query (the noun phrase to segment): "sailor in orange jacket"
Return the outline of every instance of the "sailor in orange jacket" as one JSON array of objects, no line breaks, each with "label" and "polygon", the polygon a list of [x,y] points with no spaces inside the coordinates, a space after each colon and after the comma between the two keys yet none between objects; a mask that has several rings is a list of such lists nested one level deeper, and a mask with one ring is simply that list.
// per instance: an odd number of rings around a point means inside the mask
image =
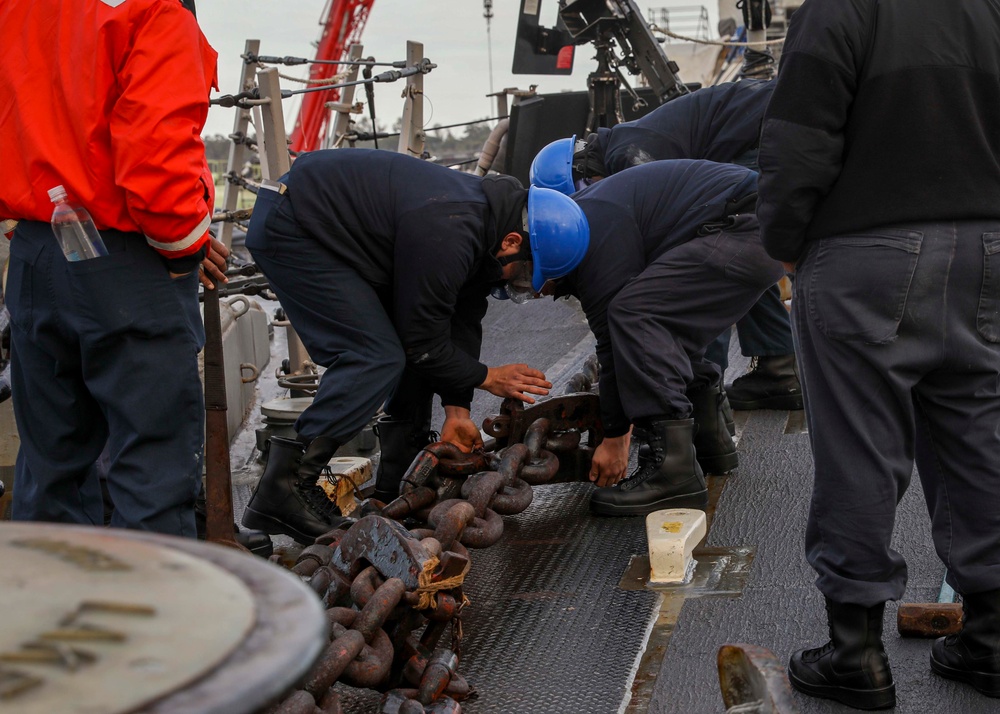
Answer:
[{"label": "sailor in orange jacket", "polygon": [[[0,44],[0,66],[17,70],[0,73],[0,217],[19,220],[12,239],[6,302],[11,316],[13,404],[21,441],[12,509],[15,519],[102,524],[102,505],[92,467],[106,445],[109,457],[108,483],[115,509],[113,525],[190,536],[195,534],[193,507],[201,473],[204,413],[196,358],[204,339],[197,295],[198,267],[204,261],[206,273],[222,279],[226,250],[207,233],[215,196],[200,134],[207,116],[209,92],[216,83],[216,54],[201,33],[194,15],[178,0],[37,0],[0,3],[0,27],[13,28]],[[46,191],[60,183],[92,216],[110,254],[76,262],[67,262],[48,223],[53,209]]]}]

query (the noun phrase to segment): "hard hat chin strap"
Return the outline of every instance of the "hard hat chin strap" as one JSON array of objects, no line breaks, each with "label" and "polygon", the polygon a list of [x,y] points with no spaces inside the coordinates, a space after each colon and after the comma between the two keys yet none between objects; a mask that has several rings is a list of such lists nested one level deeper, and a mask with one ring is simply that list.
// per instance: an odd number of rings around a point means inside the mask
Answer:
[{"label": "hard hat chin strap", "polygon": [[526,240],[522,242],[520,250],[515,254],[507,256],[498,257],[497,260],[501,267],[514,262],[523,261],[532,261],[533,259],[530,247]]}]

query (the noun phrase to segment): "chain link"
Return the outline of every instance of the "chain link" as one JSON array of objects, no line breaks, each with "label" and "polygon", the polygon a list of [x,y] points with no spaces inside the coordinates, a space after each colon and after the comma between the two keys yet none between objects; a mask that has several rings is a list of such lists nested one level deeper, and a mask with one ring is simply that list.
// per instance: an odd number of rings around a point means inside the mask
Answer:
[{"label": "chain link", "polygon": [[[291,568],[325,601],[331,641],[301,688],[271,711],[286,714],[298,712],[337,714],[340,706],[331,687],[337,682],[384,691],[382,714],[461,714],[460,702],[470,696],[473,690],[457,671],[463,644],[462,614],[470,602],[462,587],[470,566],[469,548],[487,548],[501,539],[504,528],[503,516],[523,512],[533,500],[532,486],[551,482],[561,473],[560,453],[579,470],[579,453],[593,448],[601,437],[596,395],[578,394],[543,402],[528,410],[507,399],[500,415],[486,421],[504,433],[508,443],[495,452],[466,453],[444,441],[428,445],[417,456],[402,479],[402,494],[388,505],[369,500],[361,506],[362,517],[347,529],[333,530],[302,551]],[[581,448],[582,432],[589,431],[592,442]],[[449,648],[438,644],[450,628]],[[403,519],[415,526],[408,530],[400,524]]]}]

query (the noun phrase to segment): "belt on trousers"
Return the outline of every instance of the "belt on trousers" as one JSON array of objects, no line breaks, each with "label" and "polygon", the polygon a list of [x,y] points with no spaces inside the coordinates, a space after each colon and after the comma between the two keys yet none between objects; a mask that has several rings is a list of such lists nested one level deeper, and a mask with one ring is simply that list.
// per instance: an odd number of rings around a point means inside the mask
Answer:
[{"label": "belt on trousers", "polygon": [[735,225],[737,216],[743,213],[755,213],[757,193],[752,193],[740,198],[727,201],[722,218],[704,223],[698,228],[696,235],[703,236],[720,232]]}]

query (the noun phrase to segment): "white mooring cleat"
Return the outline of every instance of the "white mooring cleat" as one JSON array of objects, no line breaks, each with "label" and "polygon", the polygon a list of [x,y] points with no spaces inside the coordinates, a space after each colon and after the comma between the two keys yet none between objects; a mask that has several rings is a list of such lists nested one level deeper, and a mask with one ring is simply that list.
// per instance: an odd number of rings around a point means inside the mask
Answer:
[{"label": "white mooring cleat", "polygon": [[654,586],[683,584],[689,581],[694,570],[695,561],[692,556],[693,550],[707,534],[706,514],[702,511],[694,509],[667,509],[654,512],[646,516],[646,528],[651,570],[649,583]]}]

